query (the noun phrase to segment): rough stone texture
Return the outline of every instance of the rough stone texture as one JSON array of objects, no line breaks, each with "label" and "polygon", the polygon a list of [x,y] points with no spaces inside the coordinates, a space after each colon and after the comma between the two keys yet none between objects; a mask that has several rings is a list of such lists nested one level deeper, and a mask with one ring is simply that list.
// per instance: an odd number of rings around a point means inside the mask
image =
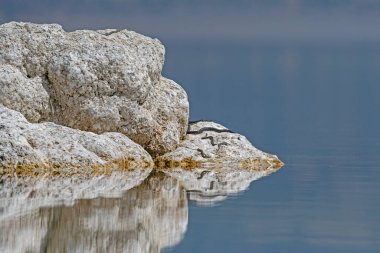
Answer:
[{"label": "rough stone texture", "polygon": [[18,68],[10,65],[0,65],[0,104],[18,111],[22,113],[27,118],[32,122],[36,122],[43,121],[51,117],[51,113],[49,99],[49,95],[42,85],[43,80],[39,77],[29,78],[22,74]]},{"label": "rough stone texture", "polygon": [[235,133],[221,125],[210,121],[199,121],[190,123],[186,136],[177,149],[162,156],[156,159],[156,163],[164,165],[163,167],[221,167],[219,168],[228,167],[249,168],[255,170],[265,170],[269,168],[279,168],[284,164],[275,156],[261,151],[256,148],[242,135]]},{"label": "rough stone texture", "polygon": [[164,153],[175,149],[180,140],[185,134],[188,117],[188,103],[186,93],[178,84],[160,76],[164,60],[164,46],[158,41],[128,30],[76,31],[67,33],[58,24],[42,25],[12,22],[0,26],[0,104],[21,112],[31,122],[51,121],[74,128],[97,133],[110,132],[121,132],[144,147],[153,155]]},{"label": "rough stone texture", "polygon": [[[133,188],[122,194],[120,198],[98,198],[91,200],[80,200],[69,206],[46,207],[46,198],[35,198],[35,208],[30,210],[31,199],[26,199],[18,203],[18,210],[2,206],[3,211],[0,215],[0,253],[12,252],[126,252],[143,253],[148,252],[159,253],[162,248],[173,246],[181,241],[186,231],[188,222],[188,206],[186,192],[177,180],[163,175],[154,175],[145,180],[142,184]],[[24,207],[28,209],[24,212],[16,212]],[[7,202],[11,201],[8,197]]]},{"label": "rough stone texture", "polygon": [[122,171],[133,168],[146,168],[150,170],[153,166],[153,162],[149,154],[140,146],[132,141],[124,135],[119,133],[105,133],[100,135],[58,125],[50,122],[46,123],[29,123],[21,113],[12,110],[5,107],[0,106],[0,176],[17,176],[54,175],[69,176],[77,174],[91,175],[102,174],[109,174],[115,171]]}]

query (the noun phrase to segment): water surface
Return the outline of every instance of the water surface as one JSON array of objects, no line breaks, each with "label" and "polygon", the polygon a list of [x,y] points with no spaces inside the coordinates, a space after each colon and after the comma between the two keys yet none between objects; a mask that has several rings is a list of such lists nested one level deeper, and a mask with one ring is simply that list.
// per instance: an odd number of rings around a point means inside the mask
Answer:
[{"label": "water surface", "polygon": [[255,252],[316,252],[377,252],[380,248],[380,203],[380,155],[380,123],[379,116],[380,47],[372,44],[334,45],[316,45],[272,43],[273,44],[169,45],[166,69],[177,80],[183,80],[182,85],[189,91],[192,118],[210,118],[246,135],[258,147],[277,154],[287,165],[277,173],[254,183],[246,193],[226,201],[217,207],[206,209],[190,203],[188,230],[183,242],[168,252]]}]

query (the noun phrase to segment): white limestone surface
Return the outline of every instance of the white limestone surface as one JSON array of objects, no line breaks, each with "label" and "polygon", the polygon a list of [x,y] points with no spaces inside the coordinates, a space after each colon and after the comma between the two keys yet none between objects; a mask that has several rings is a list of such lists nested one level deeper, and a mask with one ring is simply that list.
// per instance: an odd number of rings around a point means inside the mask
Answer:
[{"label": "white limestone surface", "polygon": [[186,132],[189,106],[186,93],[178,84],[161,76],[161,72],[164,62],[165,48],[159,41],[131,31],[110,29],[98,31],[83,30],[66,33],[59,24],[39,24],[11,22],[0,26],[0,104],[20,112],[31,122],[50,121],[73,128],[97,133],[110,132],[118,132],[123,133],[155,155],[174,150]]},{"label": "white limestone surface", "polygon": [[132,141],[127,137],[119,133],[105,133],[100,135],[58,125],[50,122],[46,123],[29,123],[22,114],[16,111],[0,106],[0,176],[4,177],[58,175],[65,177],[69,177],[77,174],[92,175],[103,174],[108,174],[115,171],[122,171],[134,168],[151,170],[153,166],[153,161],[149,154],[140,146]]},{"label": "white limestone surface", "polygon": [[185,138],[176,150],[167,153],[157,158],[164,166],[171,167],[170,164],[174,167],[224,167],[251,168],[254,170],[265,170],[269,168],[279,168],[284,164],[274,155],[266,153],[256,148],[242,135],[234,132],[219,124],[209,121],[198,121],[190,124]]}]

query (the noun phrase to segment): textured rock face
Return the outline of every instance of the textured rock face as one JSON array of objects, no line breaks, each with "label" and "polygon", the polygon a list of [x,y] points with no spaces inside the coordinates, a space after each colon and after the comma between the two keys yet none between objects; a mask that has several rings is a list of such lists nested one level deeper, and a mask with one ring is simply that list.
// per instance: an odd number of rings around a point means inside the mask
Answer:
[{"label": "textured rock face", "polygon": [[283,164],[276,156],[266,153],[257,149],[242,135],[235,133],[221,125],[210,121],[190,122],[186,136],[177,149],[158,158],[156,163],[161,164],[165,167],[226,167],[251,168],[255,170],[266,170],[269,168],[280,168]]},{"label": "textured rock face", "polygon": [[113,171],[121,171],[132,168],[144,168],[151,169],[153,165],[150,155],[140,146],[132,141],[124,135],[119,133],[105,133],[100,135],[89,132],[73,129],[52,123],[29,123],[21,113],[9,109],[5,107],[0,106],[0,175],[45,175],[58,174],[64,176],[70,176],[79,173],[86,175],[109,173]]},{"label": "textured rock face", "polygon": [[11,108],[20,112],[32,122],[36,122],[43,121],[51,117],[51,111],[49,101],[49,95],[42,85],[41,86],[43,80],[39,77],[32,78],[28,78],[16,67],[9,65],[0,65],[0,103],[9,108]]},{"label": "textured rock face", "polygon": [[[128,189],[149,175],[154,165],[151,155],[155,156],[155,166],[180,181],[195,199],[201,200],[214,195],[225,195],[238,192],[248,187],[251,181],[274,171],[283,165],[277,157],[258,150],[242,135],[235,133],[216,123],[208,121],[199,121],[188,124],[189,106],[187,96],[183,89],[173,81],[161,76],[164,59],[164,48],[159,41],[127,30],[76,31],[67,33],[58,25],[41,25],[11,22],[0,26],[0,187],[0,197],[7,198],[14,195],[27,197],[34,196],[48,197],[59,195],[63,198],[74,199],[78,196],[89,198]],[[37,176],[50,179],[39,181]],[[20,188],[14,185],[25,185]],[[126,177],[132,179],[123,181]]]},{"label": "textured rock face", "polygon": [[74,128],[97,133],[110,132],[121,132],[144,147],[152,154],[161,154],[175,149],[180,140],[185,134],[188,117],[188,102],[186,93],[178,84],[160,76],[164,60],[164,48],[159,41],[127,30],[78,31],[67,33],[58,25],[41,25],[11,22],[0,26],[0,103],[9,108],[20,111],[31,122],[51,121]]},{"label": "textured rock face", "polygon": [[189,198],[200,204],[211,205],[219,201],[223,200],[229,195],[238,193],[247,189],[251,182],[276,171],[284,164],[276,156],[261,151],[257,149],[242,135],[235,133],[221,125],[210,121],[190,122],[186,137],[176,150],[157,158],[156,163],[162,167],[164,173],[179,180],[184,187],[189,193]]}]

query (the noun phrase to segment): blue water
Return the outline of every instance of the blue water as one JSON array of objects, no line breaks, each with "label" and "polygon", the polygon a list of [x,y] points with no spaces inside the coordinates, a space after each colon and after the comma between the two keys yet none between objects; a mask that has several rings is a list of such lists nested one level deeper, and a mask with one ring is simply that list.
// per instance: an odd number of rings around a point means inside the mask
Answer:
[{"label": "blue water", "polygon": [[68,30],[80,28],[128,27],[149,35],[160,37],[166,48],[164,75],[180,83],[189,94],[191,119],[210,119],[246,136],[257,147],[267,152],[277,154],[287,165],[275,173],[252,183],[247,191],[210,207],[204,207],[190,201],[188,205],[188,224],[185,234],[178,244],[161,252],[380,252],[380,54],[379,1],[256,1],[253,8],[247,0],[235,4],[212,1],[204,5],[198,0],[193,5],[184,1],[160,3],[148,1],[110,1],[109,5],[101,1],[82,1],[76,7],[76,1],[58,2],[41,0],[25,6],[18,1],[4,1],[0,6],[0,21],[27,20],[38,22],[59,22]]},{"label": "blue water", "polygon": [[214,208],[201,208],[190,204],[188,232],[182,242],[168,252],[268,252],[378,252],[380,248],[380,155],[380,124],[379,115],[380,47],[376,45],[256,45],[169,45],[165,71],[182,84],[188,91],[191,103],[191,118],[210,118],[246,135],[255,145],[264,150],[276,153],[286,163],[285,167],[275,174],[253,183],[245,194],[226,201]]}]

